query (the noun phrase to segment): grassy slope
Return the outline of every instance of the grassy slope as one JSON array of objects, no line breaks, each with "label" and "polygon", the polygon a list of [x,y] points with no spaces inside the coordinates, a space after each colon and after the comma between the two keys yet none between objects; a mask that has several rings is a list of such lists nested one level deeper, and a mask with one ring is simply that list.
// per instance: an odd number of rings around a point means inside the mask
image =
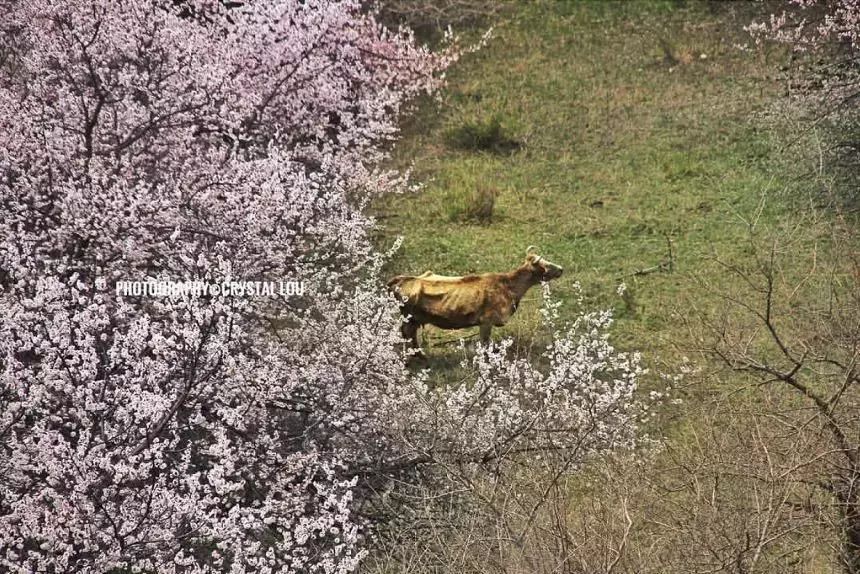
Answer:
[{"label": "grassy slope", "polygon": [[[391,273],[420,273],[428,269],[445,274],[506,270],[520,264],[526,245],[537,244],[547,258],[566,267],[566,274],[553,287],[569,315],[576,312],[574,282],[581,284],[587,308],[614,307],[618,318],[615,339],[652,357],[666,354],[668,342],[683,337],[674,318],[681,296],[692,297],[691,276],[719,282],[723,278],[707,258],[715,252],[732,259],[744,249],[744,219],[754,214],[764,189],[776,193],[785,186],[770,135],[751,118],[766,107],[779,86],[765,76],[775,66],[762,55],[738,51],[740,26],[747,16],[733,13],[739,6],[710,8],[707,4],[539,2],[520,5],[498,26],[488,47],[465,58],[453,72],[441,106],[425,105],[407,127],[395,161],[402,167],[414,162],[416,180],[427,184],[420,193],[389,199],[375,208],[383,220],[378,243],[384,247],[403,234],[404,245],[390,266]],[[446,136],[466,125],[484,122],[498,117],[507,134],[524,145],[512,154],[455,150]],[[500,192],[491,224],[465,224],[459,215],[477,185],[491,185]],[[674,240],[675,273],[656,273],[626,280],[632,295],[626,302],[616,295],[617,276],[658,263],[666,255],[666,235]],[[534,290],[509,326],[494,333],[528,339],[538,325],[539,291]],[[785,214],[780,201],[769,200],[761,220],[773,223]],[[429,350],[440,362],[457,354],[452,345]],[[431,329],[430,344],[456,336]]]}]

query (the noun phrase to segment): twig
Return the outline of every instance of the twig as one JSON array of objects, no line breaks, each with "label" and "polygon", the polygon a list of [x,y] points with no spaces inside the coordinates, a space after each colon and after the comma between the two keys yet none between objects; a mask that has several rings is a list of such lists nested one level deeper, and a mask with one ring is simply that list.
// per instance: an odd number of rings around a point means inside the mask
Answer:
[{"label": "twig", "polygon": [[656,272],[664,271],[671,272],[672,268],[672,263],[668,260],[664,260],[654,266],[635,270],[632,272],[616,277],[616,281],[619,281],[625,278],[637,276],[641,276]]},{"label": "twig", "polygon": [[616,277],[615,280],[620,281],[626,278],[646,275],[651,273],[660,272],[668,272],[670,273],[674,271],[674,247],[671,238],[666,234],[667,250],[667,256],[654,266],[635,270],[629,273]]}]

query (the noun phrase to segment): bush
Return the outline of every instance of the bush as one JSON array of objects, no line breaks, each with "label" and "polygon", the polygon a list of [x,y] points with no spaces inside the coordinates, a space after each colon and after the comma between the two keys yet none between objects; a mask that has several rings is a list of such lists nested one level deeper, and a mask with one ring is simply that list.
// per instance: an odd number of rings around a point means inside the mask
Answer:
[{"label": "bush", "polygon": [[472,194],[468,197],[463,215],[465,219],[482,223],[487,224],[491,222],[493,215],[496,198],[499,193],[497,188],[481,184],[478,184]]},{"label": "bush", "polygon": [[447,144],[452,148],[467,151],[488,151],[496,153],[509,153],[521,148],[521,143],[507,135],[499,117],[495,115],[489,119],[480,119],[473,121],[465,121],[461,125],[447,129],[445,136]]}]

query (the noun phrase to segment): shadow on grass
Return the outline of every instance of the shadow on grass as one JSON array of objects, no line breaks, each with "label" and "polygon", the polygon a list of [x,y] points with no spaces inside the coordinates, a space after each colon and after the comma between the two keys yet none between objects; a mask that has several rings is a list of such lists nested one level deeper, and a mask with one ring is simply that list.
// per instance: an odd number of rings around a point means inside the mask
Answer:
[{"label": "shadow on grass", "polygon": [[488,152],[503,155],[514,153],[522,147],[522,142],[510,136],[502,124],[499,116],[495,115],[487,119],[464,120],[462,124],[448,128],[444,135],[446,144],[451,148],[463,151]]}]

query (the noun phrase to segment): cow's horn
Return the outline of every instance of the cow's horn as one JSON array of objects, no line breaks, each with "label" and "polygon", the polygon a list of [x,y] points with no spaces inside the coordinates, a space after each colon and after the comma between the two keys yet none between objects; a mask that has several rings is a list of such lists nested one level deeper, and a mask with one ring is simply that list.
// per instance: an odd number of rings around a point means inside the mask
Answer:
[{"label": "cow's horn", "polygon": [[536,246],[532,245],[530,245],[526,250],[526,254],[527,256],[533,252],[536,251]]}]

